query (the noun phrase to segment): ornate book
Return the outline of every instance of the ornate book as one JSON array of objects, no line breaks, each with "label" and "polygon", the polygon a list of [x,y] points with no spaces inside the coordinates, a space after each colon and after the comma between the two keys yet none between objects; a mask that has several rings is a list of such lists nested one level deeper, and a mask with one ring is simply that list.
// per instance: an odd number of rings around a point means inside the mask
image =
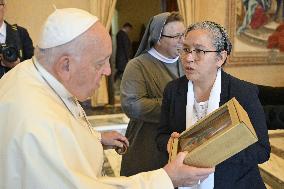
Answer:
[{"label": "ornate book", "polygon": [[179,138],[174,139],[171,148],[169,156],[169,162],[181,151],[189,151],[184,161],[185,164],[200,167],[213,167],[244,149],[258,140],[254,129],[246,112],[234,97],[231,100],[210,114],[203,118],[180,134]]}]

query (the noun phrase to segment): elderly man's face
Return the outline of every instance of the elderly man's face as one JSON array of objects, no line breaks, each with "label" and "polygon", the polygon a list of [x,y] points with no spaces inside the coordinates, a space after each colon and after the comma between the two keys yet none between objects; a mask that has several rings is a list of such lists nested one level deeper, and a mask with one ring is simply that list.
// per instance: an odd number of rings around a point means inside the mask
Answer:
[{"label": "elderly man's face", "polygon": [[105,28],[99,22],[94,25],[96,26],[92,28],[87,32],[92,32],[93,35],[89,35],[96,38],[95,43],[89,44],[82,55],[81,59],[76,68],[77,72],[73,73],[73,78],[74,78],[72,83],[73,87],[73,94],[81,101],[85,100],[89,97],[93,95],[95,91],[99,88],[100,82],[103,75],[110,75],[111,71],[110,68],[109,59],[111,55],[112,50],[111,43],[111,39]]}]

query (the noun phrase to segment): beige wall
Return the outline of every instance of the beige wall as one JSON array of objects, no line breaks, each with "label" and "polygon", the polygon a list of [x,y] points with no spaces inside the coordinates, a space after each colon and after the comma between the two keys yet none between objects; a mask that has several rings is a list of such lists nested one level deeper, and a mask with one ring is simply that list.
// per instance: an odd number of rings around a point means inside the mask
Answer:
[{"label": "beige wall", "polygon": [[229,73],[239,78],[255,83],[267,85],[276,86],[284,86],[284,65],[259,65],[255,66],[246,66],[230,67],[226,67],[225,70]]},{"label": "beige wall", "polygon": [[[58,8],[77,7],[88,11],[90,10],[89,6],[90,6],[89,0],[7,0],[7,7],[5,19],[12,24],[16,23],[28,29],[29,32],[35,44],[37,43],[41,26],[46,18],[54,9],[53,4]],[[141,25],[146,24],[151,16],[160,13],[160,0],[117,0],[117,4],[116,8],[118,12],[118,26],[121,27],[126,21],[131,22],[134,27],[133,31],[130,35],[131,41],[138,41],[140,33]]]},{"label": "beige wall", "polygon": [[36,46],[39,36],[40,28],[46,18],[54,9],[52,4],[55,4],[57,8],[77,7],[85,10],[89,11],[89,0],[7,0],[7,6],[5,19],[10,23],[13,24],[15,23],[24,27],[28,29],[30,35],[33,41]]},{"label": "beige wall", "polygon": [[117,4],[116,8],[118,12],[118,26],[120,27],[126,22],[130,22],[134,27],[134,28],[130,35],[130,39],[133,41],[138,41],[142,25],[147,23],[150,17],[157,14],[161,12],[160,5],[160,0],[117,0]]},{"label": "beige wall", "polygon": [[[284,86],[284,61],[282,65],[262,65],[240,66],[226,66],[225,69],[227,72],[239,78],[256,83],[261,84],[276,86]],[[225,26],[228,21],[227,12],[227,7],[229,0],[196,0],[197,4],[196,11],[197,17],[197,21],[206,20],[212,20],[217,22]]]}]

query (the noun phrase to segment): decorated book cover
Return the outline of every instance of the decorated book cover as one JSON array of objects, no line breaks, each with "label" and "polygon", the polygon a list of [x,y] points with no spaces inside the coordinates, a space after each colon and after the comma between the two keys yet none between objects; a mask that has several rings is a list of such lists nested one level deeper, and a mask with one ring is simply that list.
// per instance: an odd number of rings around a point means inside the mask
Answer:
[{"label": "decorated book cover", "polygon": [[184,131],[178,138],[173,141],[169,155],[169,162],[181,151],[189,151],[183,163],[198,167],[213,167],[244,149],[258,140],[254,129],[251,123],[247,113],[235,98],[232,98],[231,100],[210,114],[200,120],[191,127]]}]

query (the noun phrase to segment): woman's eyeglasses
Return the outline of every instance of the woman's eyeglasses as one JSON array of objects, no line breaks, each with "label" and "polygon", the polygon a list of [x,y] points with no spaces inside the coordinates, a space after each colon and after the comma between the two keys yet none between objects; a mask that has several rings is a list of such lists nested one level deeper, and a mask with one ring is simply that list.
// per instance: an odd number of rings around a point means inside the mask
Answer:
[{"label": "woman's eyeglasses", "polygon": [[206,53],[215,52],[219,52],[221,51],[211,50],[206,50],[198,49],[198,48],[190,50],[189,48],[184,48],[180,50],[181,56],[186,56],[190,54],[191,54],[194,60],[198,60],[202,59],[205,55]]},{"label": "woman's eyeglasses", "polygon": [[168,35],[162,34],[161,36],[163,37],[175,39],[180,39],[184,37],[184,34],[182,33],[180,34],[172,35]]}]

